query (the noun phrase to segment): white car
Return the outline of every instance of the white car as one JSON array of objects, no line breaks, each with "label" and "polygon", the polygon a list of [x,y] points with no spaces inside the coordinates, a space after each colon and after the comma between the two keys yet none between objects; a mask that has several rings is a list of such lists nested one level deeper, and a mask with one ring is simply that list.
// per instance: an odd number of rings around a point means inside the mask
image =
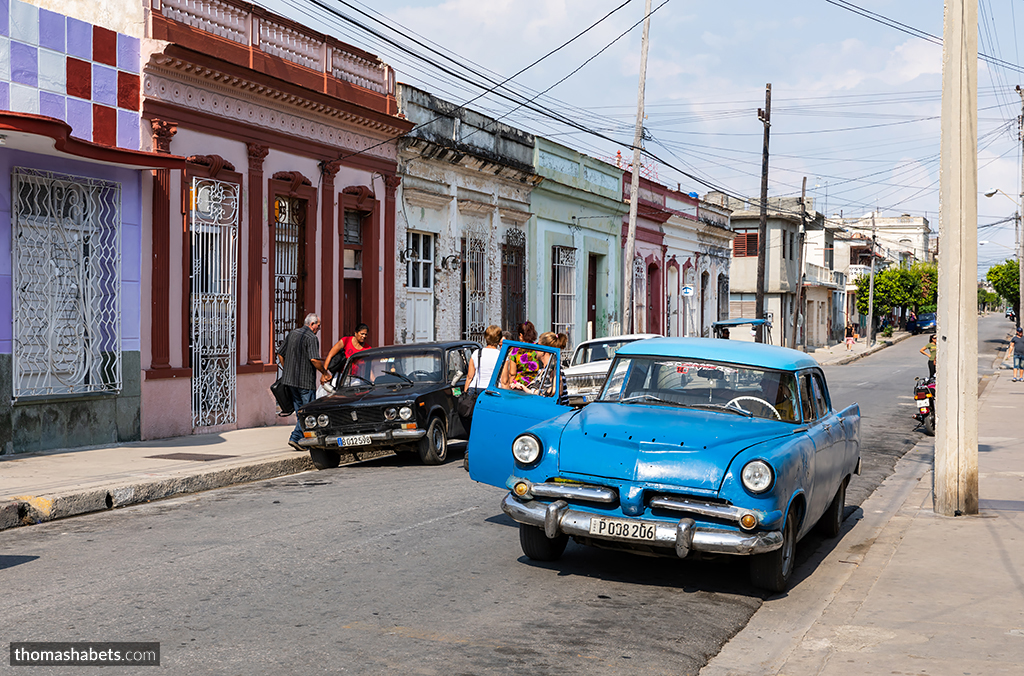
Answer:
[{"label": "white car", "polygon": [[644,333],[592,339],[581,343],[575,349],[569,367],[564,370],[568,396],[582,396],[588,402],[593,400],[600,392],[616,352],[626,344],[648,338],[661,337],[657,334]]}]

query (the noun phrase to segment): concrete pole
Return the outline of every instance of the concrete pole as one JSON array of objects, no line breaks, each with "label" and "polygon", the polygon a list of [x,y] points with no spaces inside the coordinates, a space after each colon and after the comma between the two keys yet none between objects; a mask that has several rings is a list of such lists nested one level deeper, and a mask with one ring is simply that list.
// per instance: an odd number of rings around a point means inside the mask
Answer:
[{"label": "concrete pole", "polygon": [[[1018,304],[1015,321],[1018,328],[1022,326],[1020,314],[1024,307],[1024,233],[1020,233],[1021,219],[1021,212],[1024,208],[1024,153],[1022,153],[1022,164],[1021,189],[1016,216],[1017,233],[1016,242],[1017,246],[1019,283],[1018,290]],[[1017,84],[1016,89],[1022,101],[1021,132],[1021,140],[1024,145],[1024,90]]]},{"label": "concrete pole", "polygon": [[865,339],[867,348],[873,344],[874,334],[873,328],[874,314],[873,308],[874,286],[875,258],[876,231],[875,226],[875,213],[873,210],[872,215],[872,235],[870,255],[869,299],[868,310],[868,319]]},{"label": "concrete pole", "polygon": [[[764,131],[760,203],[760,215],[758,233],[758,254],[755,305],[755,318],[764,319],[765,275],[767,252],[768,165],[769,157],[770,120],[771,104],[771,83],[766,84],[765,109],[758,109],[758,116],[764,126]],[[761,343],[766,343],[764,325],[757,326],[755,341]]]},{"label": "concrete pole", "polygon": [[652,0],[645,0],[645,16],[642,35],[641,56],[638,91],[637,113],[635,127],[633,161],[631,172],[631,188],[627,236],[623,260],[624,288],[623,297],[623,334],[633,333],[634,287],[634,266],[636,227],[639,197],[639,184],[641,161],[641,149],[645,101],[645,84],[648,49],[648,41]]},{"label": "concrete pole", "polygon": [[940,230],[944,244],[939,251],[935,459],[934,464],[934,511],[940,515],[955,516],[978,513],[978,444],[977,353],[978,347],[976,281],[977,259],[977,22],[978,0],[945,0],[940,165]]}]

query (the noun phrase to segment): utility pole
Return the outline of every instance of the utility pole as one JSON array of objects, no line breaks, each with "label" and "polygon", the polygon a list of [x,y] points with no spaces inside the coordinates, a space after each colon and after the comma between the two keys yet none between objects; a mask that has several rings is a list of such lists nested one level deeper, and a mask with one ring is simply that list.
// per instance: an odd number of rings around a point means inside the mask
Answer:
[{"label": "utility pole", "polygon": [[872,215],[872,234],[870,256],[869,298],[868,311],[868,320],[867,333],[865,337],[866,341],[866,347],[871,347],[873,343],[874,337],[873,323],[874,317],[873,307],[874,287],[875,259],[876,234],[875,217],[875,213],[873,210]]},{"label": "utility pole", "polygon": [[[758,109],[758,118],[763,122],[764,130],[760,206],[760,216],[758,232],[758,252],[755,309],[755,316],[759,319],[764,319],[765,274],[767,250],[767,222],[769,147],[771,102],[771,83],[766,84],[765,109]],[[764,325],[757,326],[756,342],[765,343]]]},{"label": "utility pole", "polygon": [[[1021,312],[1024,308],[1024,235],[1021,231],[1022,210],[1024,210],[1024,153],[1022,153],[1022,181],[1016,216],[1016,245],[1018,256],[1018,272],[1019,276],[1018,299],[1018,306],[1016,310],[1016,327],[1021,328]],[[1020,134],[1022,145],[1024,145],[1024,90],[1017,84],[1016,89],[1022,101],[1022,108]]]},{"label": "utility pole", "polygon": [[940,159],[940,230],[943,242],[938,263],[938,343],[935,411],[936,417],[933,500],[933,511],[946,516],[977,514],[979,509],[978,444],[978,331],[976,289],[977,255],[977,183],[978,163],[977,146],[978,0],[946,0],[944,23]]},{"label": "utility pole", "polygon": [[645,0],[645,15],[642,36],[637,109],[633,147],[633,162],[631,172],[631,189],[627,236],[623,260],[624,287],[623,285],[623,330],[625,334],[633,333],[634,287],[634,268],[636,225],[639,197],[639,184],[641,160],[641,146],[643,135],[643,125],[645,102],[645,88],[651,8],[652,0]]},{"label": "utility pole", "polygon": [[[807,179],[805,175],[802,182],[801,202],[801,220],[798,239],[798,259],[797,278],[798,282],[793,315],[793,330],[790,340],[790,347],[795,348],[797,342],[796,338],[799,326],[799,319],[802,310],[804,282],[805,241],[806,221],[806,189]],[[806,335],[803,334],[801,344],[806,345]]]}]

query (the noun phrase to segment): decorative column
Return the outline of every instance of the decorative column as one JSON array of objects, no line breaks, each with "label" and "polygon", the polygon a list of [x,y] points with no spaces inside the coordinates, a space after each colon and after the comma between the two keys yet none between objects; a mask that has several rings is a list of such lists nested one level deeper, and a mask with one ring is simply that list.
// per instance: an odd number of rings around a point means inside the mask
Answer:
[{"label": "decorative column", "polygon": [[[163,168],[154,170],[154,180],[152,196],[152,286],[151,329],[151,370],[169,369],[169,295],[170,271],[170,169]],[[154,151],[170,155],[170,143],[177,131],[177,124],[159,119],[151,119]]]},{"label": "decorative column", "polygon": [[[324,161],[321,165],[321,178],[323,187],[321,221],[322,273],[321,285],[322,293],[320,312],[322,321],[320,342],[324,356],[334,343],[333,329],[336,322],[340,332],[342,329],[342,321],[339,303],[335,308],[334,293],[335,284],[332,278],[334,271],[334,254],[336,244],[339,240],[335,228],[336,201],[335,178],[341,166],[339,161]],[[339,291],[339,296],[343,296],[343,286]]]},{"label": "decorative column", "polygon": [[385,192],[384,250],[382,259],[384,264],[384,344],[394,344],[395,338],[395,307],[396,215],[396,191],[401,182],[401,177],[394,175],[384,176]]},{"label": "decorative column", "polygon": [[258,366],[263,364],[261,350],[263,342],[262,330],[263,284],[263,217],[264,195],[263,163],[269,151],[268,146],[247,142],[249,203],[248,210],[248,289],[247,365]]}]

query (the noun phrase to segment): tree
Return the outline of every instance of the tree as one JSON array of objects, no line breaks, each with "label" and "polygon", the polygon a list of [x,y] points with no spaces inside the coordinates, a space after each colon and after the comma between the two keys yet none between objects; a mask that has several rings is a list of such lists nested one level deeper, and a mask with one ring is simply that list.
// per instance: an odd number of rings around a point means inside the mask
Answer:
[{"label": "tree", "polygon": [[992,284],[995,291],[1013,307],[1017,317],[1020,317],[1019,278],[1019,267],[1016,260],[1007,260],[1001,264],[991,267],[988,271],[986,277]]}]

